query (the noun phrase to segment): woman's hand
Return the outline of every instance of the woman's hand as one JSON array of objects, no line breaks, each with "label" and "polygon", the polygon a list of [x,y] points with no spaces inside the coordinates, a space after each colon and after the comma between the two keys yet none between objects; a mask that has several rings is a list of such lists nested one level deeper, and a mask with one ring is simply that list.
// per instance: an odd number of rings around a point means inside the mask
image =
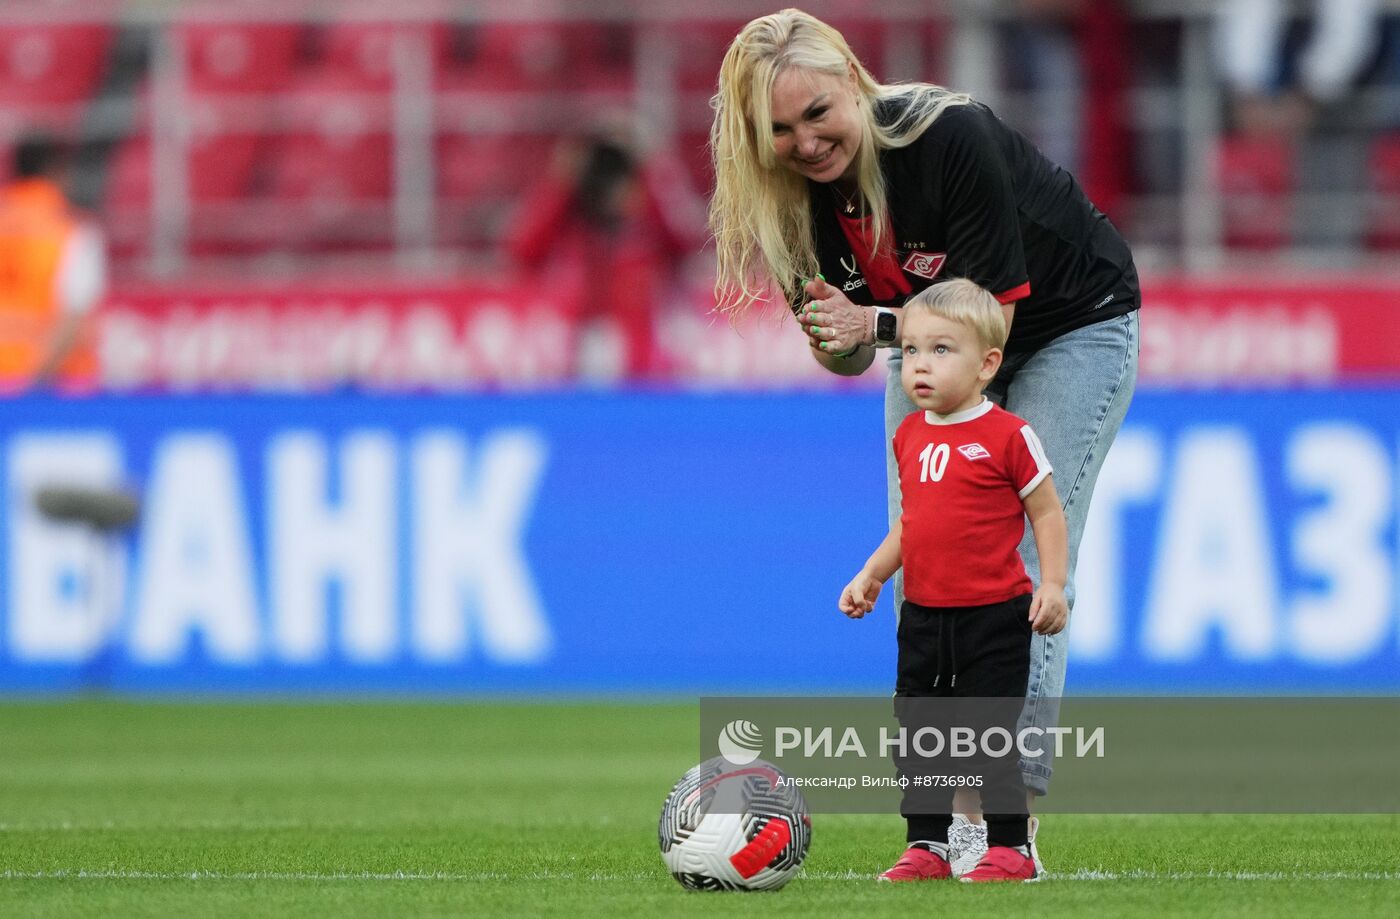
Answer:
[{"label": "woman's hand", "polygon": [[866,342],[869,333],[867,313],[865,309],[852,303],[844,294],[819,277],[806,283],[803,290],[811,298],[797,314],[798,320],[812,348],[826,354],[843,354]]}]

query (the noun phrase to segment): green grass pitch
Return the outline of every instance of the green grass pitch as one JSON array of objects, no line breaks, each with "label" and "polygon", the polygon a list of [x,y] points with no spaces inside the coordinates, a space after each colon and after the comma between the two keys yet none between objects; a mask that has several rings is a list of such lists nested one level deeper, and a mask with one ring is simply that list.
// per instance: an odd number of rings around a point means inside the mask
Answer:
[{"label": "green grass pitch", "polygon": [[769,915],[1156,916],[1400,915],[1400,818],[1393,816],[1054,816],[1042,830],[1041,851],[1054,877],[1034,886],[878,885],[871,878],[901,851],[902,828],[896,816],[815,816],[813,845],[802,875],[777,894],[686,893],[663,870],[654,836],[660,805],[671,784],[697,757],[695,705],[471,703],[179,704],[109,701],[0,703],[0,916],[397,915],[735,916],[751,909]]}]

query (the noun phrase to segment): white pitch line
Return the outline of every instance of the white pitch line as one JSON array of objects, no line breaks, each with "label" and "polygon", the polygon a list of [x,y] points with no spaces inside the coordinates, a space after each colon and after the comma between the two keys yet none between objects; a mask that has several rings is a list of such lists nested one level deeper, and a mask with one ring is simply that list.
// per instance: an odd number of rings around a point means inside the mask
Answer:
[{"label": "white pitch line", "polygon": [[[110,830],[127,831],[170,830],[245,830],[252,831],[286,829],[306,829],[311,827],[310,821],[280,819],[259,821],[237,820],[187,820],[167,822],[137,824],[111,821],[89,822],[62,821],[50,823],[20,823],[0,822],[0,832],[89,832]],[[354,824],[342,824],[334,828],[341,828]]]},{"label": "white pitch line", "polygon": [[[446,872],[222,872],[218,871],[162,872],[126,870],[74,870],[30,871],[0,870],[0,880],[173,880],[196,881],[445,881],[449,882],[538,881],[645,882],[665,875],[649,872],[625,873],[555,871],[450,873]],[[1236,881],[1305,881],[1309,882],[1357,880],[1400,881],[1400,872],[1178,872],[1141,869],[1124,871],[1080,869],[1070,873],[1047,874],[1046,881],[1123,881],[1146,880],[1179,881],[1219,880]],[[873,875],[848,872],[804,872],[799,877],[806,880],[874,883]]]},{"label": "white pitch line", "polygon": [[[1183,881],[1208,880],[1252,881],[1304,881],[1371,880],[1400,881],[1400,872],[1225,872],[1219,871],[1197,872],[1161,871],[1142,869],[1115,871],[1082,868],[1071,872],[1046,872],[1043,881],[1121,881],[1144,880]],[[848,872],[803,872],[799,877],[813,880],[832,881],[871,881],[874,875]]]},{"label": "white pitch line", "polygon": [[28,872],[9,870],[0,872],[0,880],[18,880],[79,879],[114,880],[311,881],[475,881],[561,880],[578,879],[605,881],[642,879],[655,876],[644,874],[626,875],[598,873],[594,874],[571,872],[534,872],[523,874],[503,872],[459,873],[437,872],[341,872],[325,873],[303,872],[224,872],[216,871],[164,872],[125,870],[93,870],[78,869]]},{"label": "white pitch line", "polygon": [[1189,872],[1154,871],[1143,869],[1136,869],[1118,872],[1089,869],[1080,869],[1067,873],[1047,873],[1046,880],[1098,881],[1132,880],[1208,880],[1259,881],[1287,881],[1376,880],[1395,881],[1400,880],[1400,872],[1327,871],[1317,872],[1251,872],[1247,871],[1231,872],[1219,871]]}]

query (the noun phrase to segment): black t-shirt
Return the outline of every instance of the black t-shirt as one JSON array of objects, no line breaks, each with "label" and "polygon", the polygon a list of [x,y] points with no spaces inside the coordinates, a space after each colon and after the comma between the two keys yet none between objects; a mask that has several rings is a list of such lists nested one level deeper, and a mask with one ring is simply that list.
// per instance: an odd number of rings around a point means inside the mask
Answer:
[{"label": "black t-shirt", "polygon": [[[1095,208],[1071,175],[1048,159],[1019,133],[1005,125],[982,103],[949,107],[910,146],[880,152],[889,203],[894,258],[913,293],[945,278],[965,277],[987,288],[1004,303],[1018,303],[1006,354],[1031,353],[1064,332],[1128,313],[1140,305],[1137,274],[1129,248],[1107,217]],[[868,253],[856,256],[838,217],[842,205],[830,184],[809,182],[818,257],[824,277],[857,304],[899,305],[906,297],[896,296],[877,301],[866,280]],[[895,103],[883,104],[880,117],[891,116]]]}]

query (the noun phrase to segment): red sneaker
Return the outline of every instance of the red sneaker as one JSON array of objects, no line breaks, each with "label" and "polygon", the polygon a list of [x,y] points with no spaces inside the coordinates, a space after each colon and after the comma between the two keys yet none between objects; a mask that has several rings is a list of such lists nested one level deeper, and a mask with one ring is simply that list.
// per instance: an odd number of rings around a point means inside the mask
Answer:
[{"label": "red sneaker", "polygon": [[883,882],[900,882],[943,879],[951,877],[951,866],[946,859],[926,849],[919,847],[909,847],[892,867],[878,876],[877,880]]},{"label": "red sneaker", "polygon": [[1037,879],[1037,873],[1033,859],[1022,854],[1014,848],[1003,846],[990,847],[974,869],[961,877],[961,881],[969,883],[1001,881],[1030,881]]}]

